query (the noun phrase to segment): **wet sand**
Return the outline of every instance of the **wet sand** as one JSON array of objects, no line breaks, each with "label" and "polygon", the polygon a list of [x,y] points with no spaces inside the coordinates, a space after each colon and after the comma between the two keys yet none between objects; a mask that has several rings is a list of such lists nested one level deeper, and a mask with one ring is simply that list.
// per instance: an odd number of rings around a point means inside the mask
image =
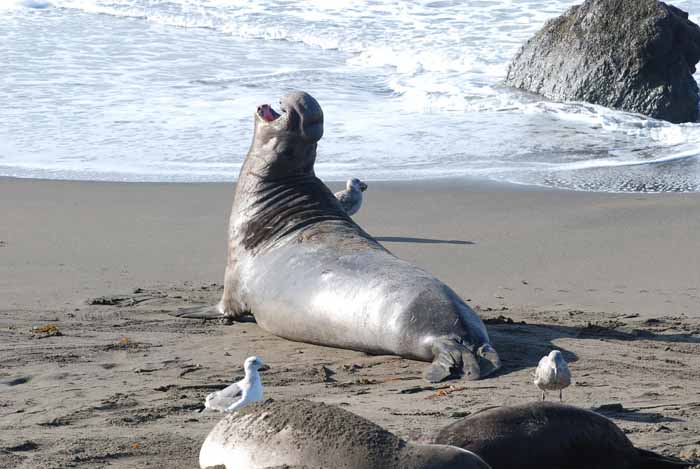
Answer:
[{"label": "wet sand", "polygon": [[574,384],[564,392],[565,402],[585,407],[622,403],[623,408],[607,412],[638,446],[677,456],[700,458],[700,239],[700,194],[593,194],[468,182],[370,183],[364,206],[355,219],[395,254],[422,266],[446,282],[482,314],[504,363],[503,373],[478,382],[453,381],[429,387],[420,377],[424,363],[295,343],[274,337],[253,324],[226,325],[174,319],[166,312],[196,303],[217,301],[222,289],[227,219],[233,192],[233,184],[119,184],[0,179],[0,383],[0,467],[41,468],[84,467],[196,467],[198,448],[218,416],[199,412],[204,395],[241,376],[244,357],[258,353],[273,367],[263,377],[267,398],[304,397],[340,405],[405,437],[418,437],[479,409],[539,399],[531,374],[539,358],[553,347],[561,348],[571,363]]}]

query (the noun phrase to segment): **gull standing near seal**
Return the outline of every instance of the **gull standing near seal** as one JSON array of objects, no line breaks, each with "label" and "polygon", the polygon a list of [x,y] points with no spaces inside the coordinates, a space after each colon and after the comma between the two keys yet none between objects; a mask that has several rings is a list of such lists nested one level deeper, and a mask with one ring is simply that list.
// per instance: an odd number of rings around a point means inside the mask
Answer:
[{"label": "gull standing near seal", "polygon": [[373,423],[338,407],[304,400],[286,401],[269,401],[254,404],[223,418],[210,432],[200,449],[199,462],[202,469],[224,464],[227,469],[254,469],[270,467],[295,466],[302,467],[332,469],[489,469],[488,465],[470,451],[443,445],[428,445],[408,443]]},{"label": "gull standing near seal", "polygon": [[481,319],[454,291],[426,271],[396,257],[352,220],[326,185],[314,175],[317,144],[323,134],[323,112],[315,99],[305,92],[293,92],[282,98],[282,115],[267,105],[260,106],[254,116],[255,127],[252,145],[242,167],[236,187],[229,228],[228,258],[222,298],[217,307],[189,308],[175,312],[176,316],[190,318],[215,318],[224,316],[235,320],[252,313],[260,327],[274,334],[291,340],[360,351],[373,354],[390,354],[433,363],[424,371],[424,377],[432,382],[459,376],[472,380],[488,375],[500,367],[500,361]]},{"label": "gull standing near seal", "polygon": [[535,378],[534,383],[542,392],[542,400],[545,401],[546,390],[559,390],[560,403],[562,400],[562,390],[570,385],[571,381],[571,374],[568,365],[560,351],[554,350],[540,360],[537,368],[535,372]]},{"label": "gull standing near seal", "polygon": [[367,189],[368,185],[357,178],[352,178],[347,181],[345,190],[334,193],[339,202],[348,215],[353,215],[358,212],[361,207],[363,200],[363,192]]},{"label": "gull standing near seal", "polygon": [[531,403],[482,411],[450,424],[439,431],[432,442],[460,447],[476,453],[494,469],[666,469],[690,467],[687,462],[657,454],[651,451],[636,448],[621,429],[610,420],[603,416],[591,411],[557,403],[545,402]]},{"label": "gull standing near seal", "polygon": [[245,377],[241,380],[219,391],[209,394],[205,400],[205,408],[215,410],[222,412],[233,412],[253,402],[259,401],[263,400],[263,389],[258,370],[269,369],[258,356],[253,356],[246,359],[244,363]]}]

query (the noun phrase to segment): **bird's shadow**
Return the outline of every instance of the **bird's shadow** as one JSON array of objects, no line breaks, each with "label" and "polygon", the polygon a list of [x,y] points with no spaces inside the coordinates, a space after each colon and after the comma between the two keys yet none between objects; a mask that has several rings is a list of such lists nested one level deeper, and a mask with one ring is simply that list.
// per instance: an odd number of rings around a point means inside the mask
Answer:
[{"label": "bird's shadow", "polygon": [[414,243],[419,244],[440,244],[463,245],[472,245],[477,244],[473,241],[455,240],[432,239],[430,238],[404,237],[386,236],[381,237],[375,237],[376,240],[380,242]]},{"label": "bird's shadow", "polygon": [[21,377],[5,381],[0,381],[0,386],[12,387],[23,384],[27,383],[32,379],[31,376],[25,376]]}]

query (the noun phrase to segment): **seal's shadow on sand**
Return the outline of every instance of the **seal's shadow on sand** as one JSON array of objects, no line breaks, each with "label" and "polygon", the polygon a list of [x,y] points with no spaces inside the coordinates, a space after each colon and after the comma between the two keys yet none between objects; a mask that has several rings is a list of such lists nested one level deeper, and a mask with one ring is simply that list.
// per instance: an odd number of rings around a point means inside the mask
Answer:
[{"label": "seal's shadow on sand", "polygon": [[684,420],[679,418],[668,416],[655,412],[644,412],[637,409],[628,409],[626,408],[621,411],[615,412],[600,410],[594,407],[593,410],[609,418],[631,422],[642,423],[664,423],[683,422]]},{"label": "seal's shadow on sand", "polygon": [[[560,339],[582,339],[628,341],[654,341],[662,344],[681,343],[693,343],[700,344],[700,338],[689,334],[658,334],[646,329],[633,328],[629,326],[605,327],[599,325],[573,326],[546,324],[530,324],[523,322],[513,322],[507,318],[483,318],[490,336],[502,362],[502,368],[489,377],[500,376],[525,369],[535,370],[541,358],[553,350],[560,350],[567,362],[574,363],[580,359],[575,353],[553,344]],[[613,416],[625,420],[644,422],[665,422],[661,416],[655,413],[645,414],[637,412],[633,415],[624,411]],[[237,322],[256,323],[255,318],[251,315],[240,318]]]},{"label": "seal's shadow on sand", "polygon": [[534,369],[538,364],[540,359],[552,350],[560,350],[567,362],[571,363],[578,360],[577,354],[553,345],[554,340],[570,336],[547,326],[518,323],[510,324],[505,323],[495,324],[485,318],[488,332],[501,359],[502,367],[492,376],[498,376],[525,369]]},{"label": "seal's shadow on sand", "polygon": [[575,353],[554,345],[555,341],[564,338],[627,341],[652,341],[664,343],[700,343],[700,339],[690,334],[657,334],[645,329],[638,329],[625,326],[614,328],[608,328],[595,325],[579,326],[554,325],[504,321],[500,318],[483,318],[493,342],[494,347],[498,352],[502,362],[502,368],[496,372],[494,376],[506,374],[524,369],[532,369],[536,368],[541,358],[552,350],[560,350],[567,362],[572,363],[578,361],[578,357]]},{"label": "seal's shadow on sand", "polygon": [[380,242],[414,243],[419,244],[441,244],[464,245],[472,245],[477,244],[473,241],[455,240],[451,240],[433,239],[427,238],[405,237],[383,236],[378,237],[373,238]]}]

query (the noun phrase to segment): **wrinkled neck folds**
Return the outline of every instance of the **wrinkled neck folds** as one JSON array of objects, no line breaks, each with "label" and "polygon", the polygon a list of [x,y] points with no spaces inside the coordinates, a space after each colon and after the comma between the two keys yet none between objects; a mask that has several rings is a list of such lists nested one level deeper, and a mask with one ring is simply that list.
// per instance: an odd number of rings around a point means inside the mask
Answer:
[{"label": "wrinkled neck folds", "polygon": [[240,233],[244,247],[249,250],[255,250],[265,245],[281,239],[288,235],[320,223],[327,222],[354,225],[328,188],[316,176],[305,174],[273,179],[258,179],[255,185],[249,188],[243,196],[246,198],[244,222]]}]

